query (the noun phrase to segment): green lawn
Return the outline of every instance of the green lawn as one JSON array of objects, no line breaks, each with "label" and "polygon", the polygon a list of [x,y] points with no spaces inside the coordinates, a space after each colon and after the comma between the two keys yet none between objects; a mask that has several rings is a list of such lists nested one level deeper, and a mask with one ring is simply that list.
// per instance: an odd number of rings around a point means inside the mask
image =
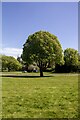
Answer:
[{"label": "green lawn", "polygon": [[[12,72],[13,73],[3,73],[4,75],[8,74],[2,78],[2,117],[5,118],[77,118],[78,116],[78,78],[77,74],[57,74],[45,73],[45,77],[39,77],[39,73],[22,73],[16,72],[18,73]],[[13,75],[11,76],[9,76],[9,74]]]}]

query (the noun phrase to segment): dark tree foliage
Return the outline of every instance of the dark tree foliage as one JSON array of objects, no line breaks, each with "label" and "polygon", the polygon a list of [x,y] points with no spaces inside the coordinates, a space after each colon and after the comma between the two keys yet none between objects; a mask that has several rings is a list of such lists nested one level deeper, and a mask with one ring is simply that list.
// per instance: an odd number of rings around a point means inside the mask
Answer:
[{"label": "dark tree foliage", "polygon": [[79,55],[77,50],[71,48],[67,48],[64,52],[64,60],[65,64],[60,66],[61,65],[56,65],[56,70],[55,71],[59,73],[61,72],[65,73],[65,72],[69,73],[70,72],[78,72],[78,68],[80,68],[79,65],[80,62],[78,62],[78,57]]}]

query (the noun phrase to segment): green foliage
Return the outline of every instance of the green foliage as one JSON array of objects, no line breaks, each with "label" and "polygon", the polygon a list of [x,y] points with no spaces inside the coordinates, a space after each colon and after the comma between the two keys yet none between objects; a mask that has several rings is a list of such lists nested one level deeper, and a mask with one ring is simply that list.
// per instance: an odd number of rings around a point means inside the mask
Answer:
[{"label": "green foliage", "polygon": [[22,58],[26,63],[31,64],[33,61],[36,62],[38,67],[42,69],[45,68],[47,68],[49,64],[53,61],[56,63],[54,64],[62,64],[63,62],[63,60],[62,49],[57,37],[54,35],[48,32],[44,31],[41,31],[37,32],[29,36],[24,45],[23,50]]},{"label": "green foliage", "polygon": [[22,66],[14,57],[10,56],[1,55],[3,56],[1,57],[2,63],[2,70],[8,69],[8,71],[15,70],[19,70],[23,67]]},{"label": "green foliage", "polygon": [[68,66],[72,65],[73,66],[79,65],[78,64],[78,51],[74,49],[70,48],[67,48],[64,52],[64,56],[65,64]]},{"label": "green foliage", "polygon": [[8,61],[8,57],[4,55],[1,55],[0,61],[1,59],[2,63],[2,71],[4,68],[4,71],[7,67]]},{"label": "green foliage", "polygon": [[71,48],[67,48],[64,52],[64,60],[65,64],[60,66],[61,65],[57,65],[55,71],[56,72],[60,73],[61,72],[65,73],[66,72],[78,72],[78,69],[80,69],[80,66],[78,65],[80,65],[78,61],[78,55],[79,55],[77,50]]},{"label": "green foliage", "polygon": [[78,72],[80,72],[80,52],[78,55]]}]

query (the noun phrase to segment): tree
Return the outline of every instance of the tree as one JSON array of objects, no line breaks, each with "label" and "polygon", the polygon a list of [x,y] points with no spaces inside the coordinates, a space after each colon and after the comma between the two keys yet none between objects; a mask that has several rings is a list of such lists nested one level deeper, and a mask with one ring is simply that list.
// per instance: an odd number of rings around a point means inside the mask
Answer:
[{"label": "tree", "polygon": [[3,56],[0,58],[2,61],[2,71],[8,69],[8,71],[15,70],[19,70],[23,67],[22,66],[14,57],[10,56],[1,55]]},{"label": "tree", "polygon": [[78,72],[80,72],[80,53],[78,53]]},{"label": "tree", "polygon": [[2,69],[2,65],[1,54],[0,57],[0,72]]},{"label": "tree", "polygon": [[7,60],[8,58],[8,64],[7,65],[8,71],[15,70],[13,71],[17,70],[21,70],[22,66],[21,63],[18,62],[14,57],[10,56],[8,56]]},{"label": "tree", "polygon": [[17,60],[18,62],[22,64],[23,64],[23,60],[22,60],[21,56],[19,57],[18,55]]},{"label": "tree", "polygon": [[7,69],[7,63],[8,65],[7,56],[3,55],[1,55],[1,59],[0,57],[2,64],[2,71]]},{"label": "tree", "polygon": [[55,64],[62,64],[63,62],[63,58],[61,45],[56,36],[48,32],[44,31],[40,31],[36,32],[28,37],[28,38],[23,46],[23,49],[22,58],[27,64],[31,64],[32,62],[36,62],[38,67],[40,68],[40,76],[43,76],[43,69],[48,67],[49,64],[53,61],[55,61]]},{"label": "tree", "polygon": [[64,52],[64,58],[65,64],[67,71],[71,72],[72,71],[76,71],[77,70],[78,62],[78,51],[72,48],[67,48]]}]

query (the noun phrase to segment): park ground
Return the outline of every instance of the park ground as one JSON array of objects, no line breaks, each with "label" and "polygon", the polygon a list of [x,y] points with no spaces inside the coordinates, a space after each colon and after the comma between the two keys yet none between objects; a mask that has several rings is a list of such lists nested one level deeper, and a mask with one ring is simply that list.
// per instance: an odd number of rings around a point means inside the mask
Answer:
[{"label": "park ground", "polygon": [[39,77],[39,73],[30,73],[12,72],[3,72],[2,83],[2,117],[5,118],[78,118],[78,74],[60,74],[48,73],[44,73],[44,77]]}]

